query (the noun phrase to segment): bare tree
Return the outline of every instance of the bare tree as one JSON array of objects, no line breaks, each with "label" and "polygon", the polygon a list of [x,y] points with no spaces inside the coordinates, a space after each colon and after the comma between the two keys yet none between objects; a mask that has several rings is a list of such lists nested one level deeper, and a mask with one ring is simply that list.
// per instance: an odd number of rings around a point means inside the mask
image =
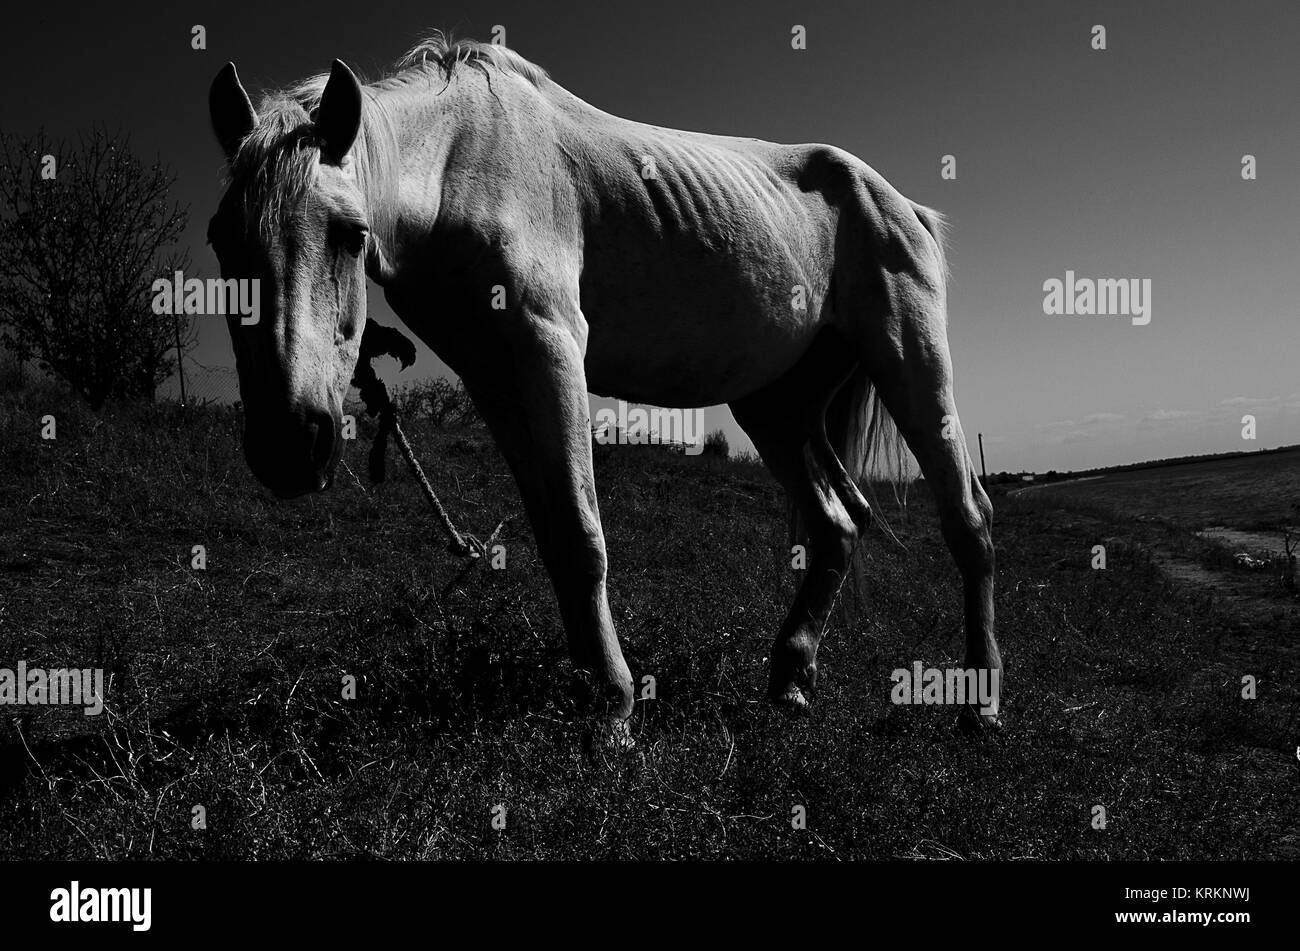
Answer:
[{"label": "bare tree", "polygon": [[151,284],[188,264],[187,254],[170,252],[188,222],[188,210],[168,201],[175,175],[158,161],[147,166],[131,152],[126,137],[96,129],[74,144],[48,140],[43,131],[25,139],[0,132],[0,340],[21,360],[35,359],[42,369],[63,378],[97,410],[110,399],[153,398],[158,385],[175,371],[178,333],[182,348],[193,345],[194,327],[153,313]]}]

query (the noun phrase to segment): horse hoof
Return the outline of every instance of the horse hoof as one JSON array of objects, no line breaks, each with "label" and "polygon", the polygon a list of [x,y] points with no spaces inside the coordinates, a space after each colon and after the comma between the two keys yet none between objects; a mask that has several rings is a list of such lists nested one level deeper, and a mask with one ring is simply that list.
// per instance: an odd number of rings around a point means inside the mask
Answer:
[{"label": "horse hoof", "polygon": [[589,752],[618,755],[629,751],[635,747],[635,741],[632,736],[628,720],[613,716],[604,716],[595,721],[586,734],[586,744]]},{"label": "horse hoof", "polygon": [[776,708],[798,715],[807,714],[810,710],[811,704],[801,689],[795,685],[791,685],[784,690],[771,696],[771,701]]},{"label": "horse hoof", "polygon": [[958,715],[958,725],[962,732],[969,736],[974,736],[984,734],[994,734],[1002,728],[1003,722],[999,713],[984,713],[974,706],[967,705],[962,707]]}]

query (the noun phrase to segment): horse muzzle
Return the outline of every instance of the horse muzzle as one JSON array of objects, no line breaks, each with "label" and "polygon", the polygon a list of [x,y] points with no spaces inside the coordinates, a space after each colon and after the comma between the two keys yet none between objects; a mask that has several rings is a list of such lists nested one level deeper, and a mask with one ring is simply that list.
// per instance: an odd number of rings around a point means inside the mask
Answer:
[{"label": "horse muzzle", "polygon": [[333,483],[335,469],[341,455],[340,422],[326,411],[307,411],[300,413],[292,413],[273,420],[257,419],[253,413],[247,416],[244,437],[245,458],[254,476],[279,498],[287,499],[328,489]]}]

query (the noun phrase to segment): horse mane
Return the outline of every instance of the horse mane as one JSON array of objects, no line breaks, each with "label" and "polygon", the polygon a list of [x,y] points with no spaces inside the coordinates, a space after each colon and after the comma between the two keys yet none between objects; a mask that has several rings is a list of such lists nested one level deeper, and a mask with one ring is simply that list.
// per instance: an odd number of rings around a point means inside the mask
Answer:
[{"label": "horse mane", "polygon": [[550,78],[546,71],[505,46],[466,39],[455,39],[443,31],[435,30],[409,50],[396,64],[397,75],[391,78],[409,78],[409,74],[436,71],[449,81],[454,71],[462,64],[479,70],[486,74],[489,69],[518,75],[539,88]]},{"label": "horse mane", "polygon": [[[448,84],[462,66],[488,74],[493,71],[515,74],[539,88],[549,78],[545,70],[504,46],[453,37],[436,30],[401,57],[390,72],[375,82],[361,84],[364,98],[361,127],[351,155],[371,230],[384,246],[391,241],[395,215],[395,186],[399,160],[394,118],[379,93],[432,74],[441,75]],[[229,163],[230,182],[241,187],[246,223],[269,236],[311,187],[315,150],[320,147],[312,119],[330,74],[321,73],[288,86],[266,92],[258,103],[258,124],[243,141]]]}]

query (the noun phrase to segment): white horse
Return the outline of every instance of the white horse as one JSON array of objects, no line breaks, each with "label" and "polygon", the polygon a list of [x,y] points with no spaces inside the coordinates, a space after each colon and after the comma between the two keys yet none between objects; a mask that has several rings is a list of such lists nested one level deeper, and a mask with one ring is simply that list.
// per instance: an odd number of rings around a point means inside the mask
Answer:
[{"label": "white horse", "polygon": [[[445,39],[439,33],[407,54],[390,76],[364,87],[344,64],[252,106],[231,63],[217,75],[210,92],[211,122],[229,161],[230,185],[208,230],[224,276],[262,279],[264,319],[253,327],[230,321],[245,414],[245,456],[256,477],[283,497],[328,488],[340,453],[341,405],[359,356],[367,277],[382,286],[396,314],[461,377],[513,471],[555,591],[574,664],[594,674],[605,693],[604,714],[613,738],[625,741],[634,683],[616,636],[606,596],[607,557],[594,484],[588,393],[681,408],[727,403],[799,510],[810,546],[807,572],[772,649],[769,695],[776,703],[803,709],[817,674],[816,651],[870,509],[858,486],[873,451],[907,442],[936,498],[943,532],[964,583],[967,669],[1002,672],[994,636],[992,508],[975,474],[957,415],[946,329],[946,276],[940,214],[906,199],[860,159],[827,145],[784,145],[654,127],[604,113],[555,84],[542,69],[500,46]],[[975,723],[997,721],[998,698],[982,713],[966,710]]]}]

